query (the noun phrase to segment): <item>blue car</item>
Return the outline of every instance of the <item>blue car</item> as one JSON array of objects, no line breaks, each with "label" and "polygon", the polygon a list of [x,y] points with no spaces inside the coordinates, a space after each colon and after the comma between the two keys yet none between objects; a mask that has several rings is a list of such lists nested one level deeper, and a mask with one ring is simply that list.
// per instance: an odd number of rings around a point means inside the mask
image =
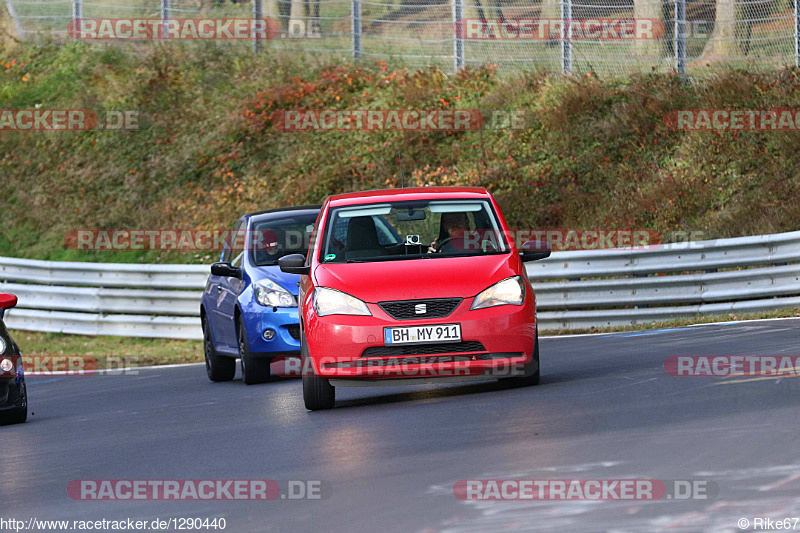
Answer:
[{"label": "blue car", "polygon": [[208,279],[201,302],[201,319],[204,337],[204,351],[208,378],[215,382],[232,380],[235,374],[235,360],[240,358],[243,381],[247,384],[263,383],[270,378],[270,362],[277,357],[300,355],[299,321],[297,300],[299,275],[282,273],[278,265],[278,258],[295,253],[307,254],[310,236],[321,206],[302,206],[264,211],[242,216],[236,223],[218,262],[211,265],[211,274]]}]

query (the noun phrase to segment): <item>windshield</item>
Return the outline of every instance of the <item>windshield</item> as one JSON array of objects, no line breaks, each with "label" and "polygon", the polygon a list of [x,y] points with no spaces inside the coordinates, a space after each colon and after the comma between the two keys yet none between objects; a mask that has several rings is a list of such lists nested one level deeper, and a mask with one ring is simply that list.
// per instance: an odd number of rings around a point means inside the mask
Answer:
[{"label": "windshield", "polygon": [[279,258],[287,255],[300,253],[304,255],[308,254],[310,236],[317,217],[315,212],[278,217],[273,217],[263,220],[255,221],[251,224],[250,243],[251,262],[257,266],[266,266],[277,265]]},{"label": "windshield", "polygon": [[320,263],[361,262],[466,256],[507,253],[509,248],[490,203],[484,200],[425,200],[409,202],[397,202],[340,207],[331,209],[327,222],[319,259]]}]

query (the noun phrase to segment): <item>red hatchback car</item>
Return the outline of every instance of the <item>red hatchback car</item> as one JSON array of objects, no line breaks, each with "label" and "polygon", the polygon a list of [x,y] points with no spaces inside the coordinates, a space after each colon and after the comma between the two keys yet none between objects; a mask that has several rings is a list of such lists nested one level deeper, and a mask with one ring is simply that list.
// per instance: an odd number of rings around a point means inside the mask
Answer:
[{"label": "red hatchback car", "polygon": [[494,198],[483,188],[442,187],[380,190],[331,196],[325,201],[318,218],[307,257],[297,254],[279,259],[281,270],[302,275],[298,300],[301,330],[301,351],[304,401],[309,411],[334,407],[336,386],[478,380],[509,378],[526,385],[539,383],[538,339],[534,293],[525,273],[524,262],[549,257],[548,245],[529,240],[519,252]]}]

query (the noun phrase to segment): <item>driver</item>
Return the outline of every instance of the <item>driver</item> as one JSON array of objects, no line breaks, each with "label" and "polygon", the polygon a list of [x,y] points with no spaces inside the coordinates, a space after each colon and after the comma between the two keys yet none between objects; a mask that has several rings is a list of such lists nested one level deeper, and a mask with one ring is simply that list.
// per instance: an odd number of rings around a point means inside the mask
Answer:
[{"label": "driver", "polygon": [[469,230],[469,220],[467,214],[463,212],[447,212],[442,214],[440,222],[440,235],[438,239],[432,242],[428,250],[429,253],[435,253],[439,252],[446,253],[457,253],[460,251],[454,246],[452,241],[458,237],[463,236],[465,232]]}]

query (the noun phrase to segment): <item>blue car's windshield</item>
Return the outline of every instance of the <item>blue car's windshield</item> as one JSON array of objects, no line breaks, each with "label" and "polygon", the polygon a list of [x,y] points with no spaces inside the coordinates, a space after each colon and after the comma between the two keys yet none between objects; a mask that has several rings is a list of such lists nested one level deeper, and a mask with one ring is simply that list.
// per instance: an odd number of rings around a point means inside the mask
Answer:
[{"label": "blue car's windshield", "polygon": [[250,237],[250,246],[251,262],[257,266],[269,266],[278,264],[278,259],[283,256],[298,253],[307,255],[309,247],[310,236],[317,217],[317,212],[305,214],[293,214],[283,217],[274,217],[261,221],[255,221],[251,224]]}]

